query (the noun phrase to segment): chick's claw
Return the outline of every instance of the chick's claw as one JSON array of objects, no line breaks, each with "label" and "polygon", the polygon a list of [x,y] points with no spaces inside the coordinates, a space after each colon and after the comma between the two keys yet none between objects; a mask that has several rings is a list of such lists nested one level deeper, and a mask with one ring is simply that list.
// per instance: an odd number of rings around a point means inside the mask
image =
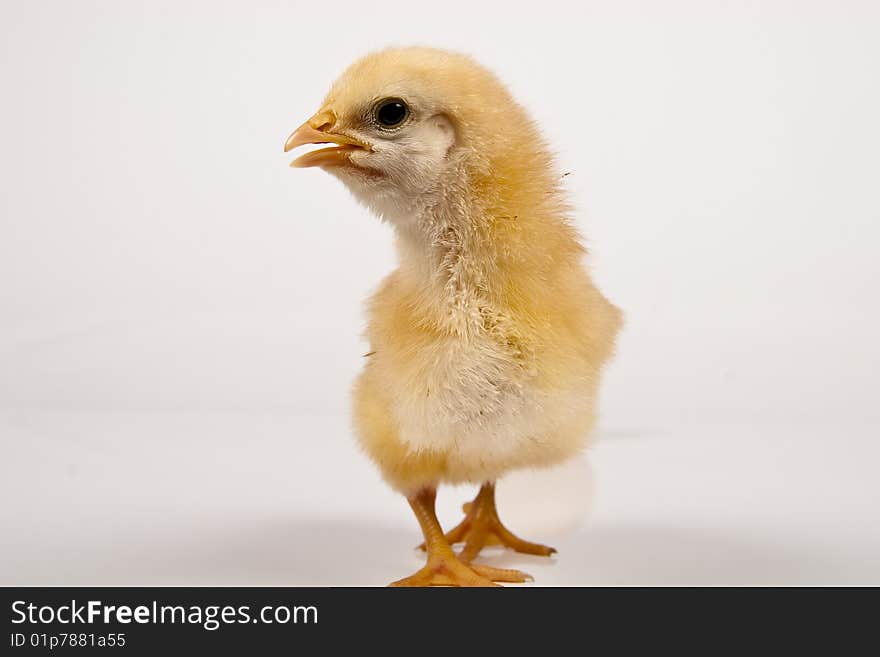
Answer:
[{"label": "chick's claw", "polygon": [[535,580],[531,575],[515,569],[503,569],[482,565],[472,564],[468,564],[476,573],[494,582],[518,583],[531,582]]}]

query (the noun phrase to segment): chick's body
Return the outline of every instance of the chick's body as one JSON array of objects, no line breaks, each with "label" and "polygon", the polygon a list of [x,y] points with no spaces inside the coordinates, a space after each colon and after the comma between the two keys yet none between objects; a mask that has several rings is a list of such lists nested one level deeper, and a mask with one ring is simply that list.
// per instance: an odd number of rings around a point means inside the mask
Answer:
[{"label": "chick's body", "polygon": [[[536,126],[493,75],[467,57],[433,49],[384,50],[354,63],[333,86],[320,112],[287,143],[303,144],[302,130],[316,143],[329,121],[334,141],[351,152],[306,155],[297,162],[303,167],[341,157],[344,164],[323,167],[343,180],[356,197],[395,227],[399,267],[384,280],[368,305],[369,356],[354,389],[354,426],[364,449],[378,465],[387,482],[408,497],[422,523],[419,504],[434,506],[418,496],[444,482],[492,482],[510,469],[558,463],[582,449],[595,419],[599,378],[621,324],[620,312],[595,288],[583,264],[584,250],[570,220],[560,176]],[[408,109],[407,120],[387,131],[376,109],[394,102]],[[423,522],[431,559],[436,552]]]},{"label": "chick's body", "polygon": [[[540,287],[530,280],[534,270],[514,270],[492,280],[500,289],[487,289],[476,281],[462,281],[450,286],[442,267],[432,274],[408,262],[386,279],[370,303],[368,333],[372,354],[355,388],[355,425],[362,444],[392,485],[406,494],[439,482],[480,482],[494,480],[512,468],[549,465],[568,458],[582,448],[594,421],[600,368],[610,352],[619,321],[618,311],[601,296],[577,261],[576,249],[542,273]],[[486,266],[478,261],[488,253],[460,254],[456,258],[474,258],[474,263],[455,262],[453,267]],[[545,243],[537,234],[531,244],[543,250]]]}]

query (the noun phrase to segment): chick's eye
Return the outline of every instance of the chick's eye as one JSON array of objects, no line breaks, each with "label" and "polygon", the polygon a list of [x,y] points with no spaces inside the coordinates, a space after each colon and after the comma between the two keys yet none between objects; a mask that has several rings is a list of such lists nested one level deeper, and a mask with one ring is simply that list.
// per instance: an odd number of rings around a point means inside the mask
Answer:
[{"label": "chick's eye", "polygon": [[379,124],[384,127],[395,127],[401,124],[406,118],[409,112],[407,105],[400,99],[387,99],[379,103],[376,109],[376,119]]}]

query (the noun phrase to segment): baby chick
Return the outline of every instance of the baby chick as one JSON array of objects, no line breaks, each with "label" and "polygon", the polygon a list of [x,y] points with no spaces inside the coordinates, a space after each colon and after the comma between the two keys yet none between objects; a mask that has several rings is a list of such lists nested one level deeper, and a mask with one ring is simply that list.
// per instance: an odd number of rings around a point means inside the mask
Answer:
[{"label": "baby chick", "polygon": [[[569,210],[551,154],[535,125],[495,76],[467,56],[428,48],[398,48],[374,53],[352,64],[334,84],[319,110],[287,139],[285,151],[307,144],[333,144],[298,157],[291,167],[319,167],[340,179],[362,203],[395,228],[399,266],[382,283],[369,303],[367,335],[371,352],[353,394],[355,426],[362,447],[378,466],[387,483],[407,497],[424,534],[427,564],[395,586],[451,585],[476,587],[527,580],[519,570],[497,569],[472,562],[485,544],[500,544],[529,554],[550,555],[554,549],[517,538],[499,521],[494,502],[494,482],[511,469],[554,465],[580,452],[595,421],[598,381],[621,324],[621,314],[597,289],[582,265],[584,250],[569,217]],[[438,484],[464,482],[483,484],[461,524],[444,536],[433,509]],[[466,543],[458,555],[450,545]]]}]

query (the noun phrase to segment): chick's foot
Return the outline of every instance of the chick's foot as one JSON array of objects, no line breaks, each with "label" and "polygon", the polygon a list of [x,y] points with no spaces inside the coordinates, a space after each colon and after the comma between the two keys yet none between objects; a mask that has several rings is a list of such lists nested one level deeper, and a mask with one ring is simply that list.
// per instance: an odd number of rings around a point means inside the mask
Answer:
[{"label": "chick's foot", "polygon": [[500,586],[495,582],[504,582],[519,583],[529,581],[533,578],[519,570],[494,568],[480,565],[466,564],[459,560],[450,548],[448,555],[436,556],[430,558],[425,566],[412,575],[392,583],[391,587],[424,587],[439,586],[462,587],[495,587]]},{"label": "chick's foot", "polygon": [[[557,552],[554,548],[521,539],[505,527],[499,518],[495,502],[495,483],[487,482],[481,488],[473,502],[464,505],[465,518],[444,536],[450,545],[464,542],[464,546],[458,556],[461,561],[469,563],[478,556],[484,546],[501,545],[517,552],[541,556],[549,556]],[[424,542],[419,548],[425,549]]]},{"label": "chick's foot", "polygon": [[464,587],[490,587],[497,586],[496,582],[523,582],[532,580],[530,576],[518,570],[493,568],[488,566],[465,563],[456,556],[450,545],[446,540],[435,514],[434,505],[437,489],[425,489],[408,500],[419,522],[425,537],[425,543],[428,554],[426,565],[414,574],[393,583],[389,586],[399,587],[453,586]]}]

